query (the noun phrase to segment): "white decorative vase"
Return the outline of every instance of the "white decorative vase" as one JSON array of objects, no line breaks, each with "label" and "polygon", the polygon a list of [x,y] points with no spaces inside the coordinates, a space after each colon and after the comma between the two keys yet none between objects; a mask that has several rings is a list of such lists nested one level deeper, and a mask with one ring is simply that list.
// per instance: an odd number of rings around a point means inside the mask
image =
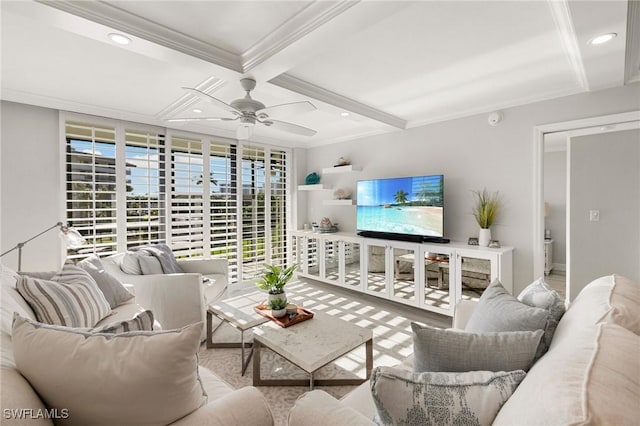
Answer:
[{"label": "white decorative vase", "polygon": [[271,293],[268,293],[268,297],[267,302],[269,302],[273,300],[280,299],[286,302],[287,301],[286,294],[284,291],[283,292],[275,294]]},{"label": "white decorative vase", "polygon": [[478,240],[479,246],[486,247],[488,246],[490,241],[491,241],[491,232],[490,228],[481,228],[479,231],[479,236]]},{"label": "white decorative vase", "polygon": [[273,310],[272,308],[271,313],[274,318],[281,318],[285,316],[286,314],[286,309]]}]

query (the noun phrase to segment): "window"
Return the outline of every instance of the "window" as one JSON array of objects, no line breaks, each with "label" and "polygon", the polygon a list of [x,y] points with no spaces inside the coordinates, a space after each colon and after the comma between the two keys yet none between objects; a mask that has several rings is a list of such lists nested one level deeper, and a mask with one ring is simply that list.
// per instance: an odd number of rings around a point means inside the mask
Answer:
[{"label": "window", "polygon": [[205,175],[202,149],[203,141],[181,137],[172,137],[171,144],[171,217],[170,244],[176,257],[199,257],[204,255],[204,197]]},{"label": "window", "polygon": [[[75,122],[67,122],[65,127],[66,141],[66,201],[67,223],[77,229],[85,238],[93,251],[109,254],[117,252],[117,233],[116,223],[117,205],[115,128],[86,125]],[[81,254],[71,252],[69,257],[77,257]]]},{"label": "window", "polygon": [[288,226],[289,217],[288,172],[290,154],[287,150],[255,145],[242,145],[212,137],[171,134],[165,137],[163,129],[99,119],[94,121],[107,124],[97,124],[81,119],[65,121],[66,201],[67,222],[78,229],[90,244],[80,252],[69,252],[68,256],[78,258],[93,253],[105,255],[124,251],[135,246],[166,241],[178,258],[199,257],[221,257],[229,260],[230,282],[253,279],[263,273],[265,263],[284,265],[288,264],[290,249]]},{"label": "window", "polygon": [[210,176],[209,180],[210,188],[210,234],[211,256],[216,257],[226,257],[229,261],[230,282],[236,281],[238,274],[237,262],[238,258],[238,219],[237,210],[238,206],[237,195],[237,149],[235,145],[212,142],[210,143],[209,166]]},{"label": "window", "polygon": [[125,135],[126,204],[126,235],[127,248],[150,243],[164,242],[166,236],[165,191],[165,156],[164,137],[157,134],[132,130],[126,130]]}]

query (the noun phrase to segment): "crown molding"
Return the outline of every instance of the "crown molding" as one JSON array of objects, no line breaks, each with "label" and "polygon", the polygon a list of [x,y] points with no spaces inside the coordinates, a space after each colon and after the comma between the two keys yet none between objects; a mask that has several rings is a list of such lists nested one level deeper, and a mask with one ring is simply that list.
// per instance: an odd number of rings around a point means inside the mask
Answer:
[{"label": "crown molding", "polygon": [[338,2],[317,1],[316,0],[292,17],[286,21],[273,31],[245,51],[242,55],[242,60],[243,70],[245,73],[252,70],[256,67],[286,48],[352,7],[359,3],[361,0],[353,0]]},{"label": "crown molding", "polygon": [[119,8],[112,3],[101,1],[44,0],[34,0],[37,2],[109,27],[149,41],[237,72],[242,72],[242,65],[240,56],[208,43],[202,41],[125,11]]},{"label": "crown molding", "polygon": [[[199,101],[197,97],[190,93],[186,93],[165,108],[157,113],[156,117],[160,119],[165,119],[176,116],[190,107]],[[212,76],[207,79],[195,87],[196,89],[209,94],[226,85],[227,81],[213,76]]]},{"label": "crown molding", "polygon": [[625,71],[625,84],[635,83],[640,82],[640,1],[628,1],[627,22],[627,29]]},{"label": "crown molding", "polygon": [[287,74],[281,74],[268,82],[280,87],[323,102],[344,110],[352,112],[400,129],[405,129],[407,125],[407,121],[398,117],[384,112],[354,100],[322,88]]},{"label": "crown molding", "polygon": [[585,68],[569,7],[568,0],[548,0],[547,3],[549,5],[554,22],[559,33],[566,56],[572,67],[577,83],[585,90],[589,90],[589,85]]}]

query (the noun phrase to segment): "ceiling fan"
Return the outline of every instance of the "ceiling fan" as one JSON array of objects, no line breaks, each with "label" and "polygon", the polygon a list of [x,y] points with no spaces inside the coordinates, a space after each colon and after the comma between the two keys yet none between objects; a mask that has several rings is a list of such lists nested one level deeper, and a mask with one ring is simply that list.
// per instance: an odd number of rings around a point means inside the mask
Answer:
[{"label": "ceiling fan", "polygon": [[243,78],[239,81],[246,94],[243,98],[234,100],[229,104],[195,88],[183,87],[188,92],[219,107],[235,116],[233,117],[201,117],[168,119],[169,122],[210,121],[234,121],[239,120],[240,125],[237,129],[237,136],[239,140],[247,140],[250,136],[253,128],[256,123],[299,135],[309,137],[315,135],[316,131],[299,125],[271,118],[272,114],[278,116],[292,114],[297,114],[317,110],[311,102],[306,101],[282,104],[267,107],[262,103],[250,97],[250,92],[255,88],[256,80],[249,78]]}]

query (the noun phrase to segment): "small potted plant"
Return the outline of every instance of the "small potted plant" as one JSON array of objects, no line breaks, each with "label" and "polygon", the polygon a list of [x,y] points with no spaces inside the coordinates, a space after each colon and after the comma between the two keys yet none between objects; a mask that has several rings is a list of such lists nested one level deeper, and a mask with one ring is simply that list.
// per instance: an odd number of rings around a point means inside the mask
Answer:
[{"label": "small potted plant", "polygon": [[265,264],[266,272],[256,283],[257,287],[269,293],[268,298],[268,302],[275,299],[280,299],[284,301],[286,306],[286,295],[283,287],[290,281],[297,266],[296,264],[286,268],[273,265]]},{"label": "small potted plant", "polygon": [[269,306],[271,310],[271,315],[275,318],[280,318],[285,316],[286,314],[286,307],[287,303],[285,300],[279,299],[274,299],[269,301]]},{"label": "small potted plant", "polygon": [[473,210],[473,214],[480,228],[479,235],[479,245],[484,247],[488,246],[491,239],[491,234],[490,227],[494,222],[498,214],[500,201],[498,191],[490,195],[485,188],[481,191],[473,191],[475,196],[476,201]]}]

